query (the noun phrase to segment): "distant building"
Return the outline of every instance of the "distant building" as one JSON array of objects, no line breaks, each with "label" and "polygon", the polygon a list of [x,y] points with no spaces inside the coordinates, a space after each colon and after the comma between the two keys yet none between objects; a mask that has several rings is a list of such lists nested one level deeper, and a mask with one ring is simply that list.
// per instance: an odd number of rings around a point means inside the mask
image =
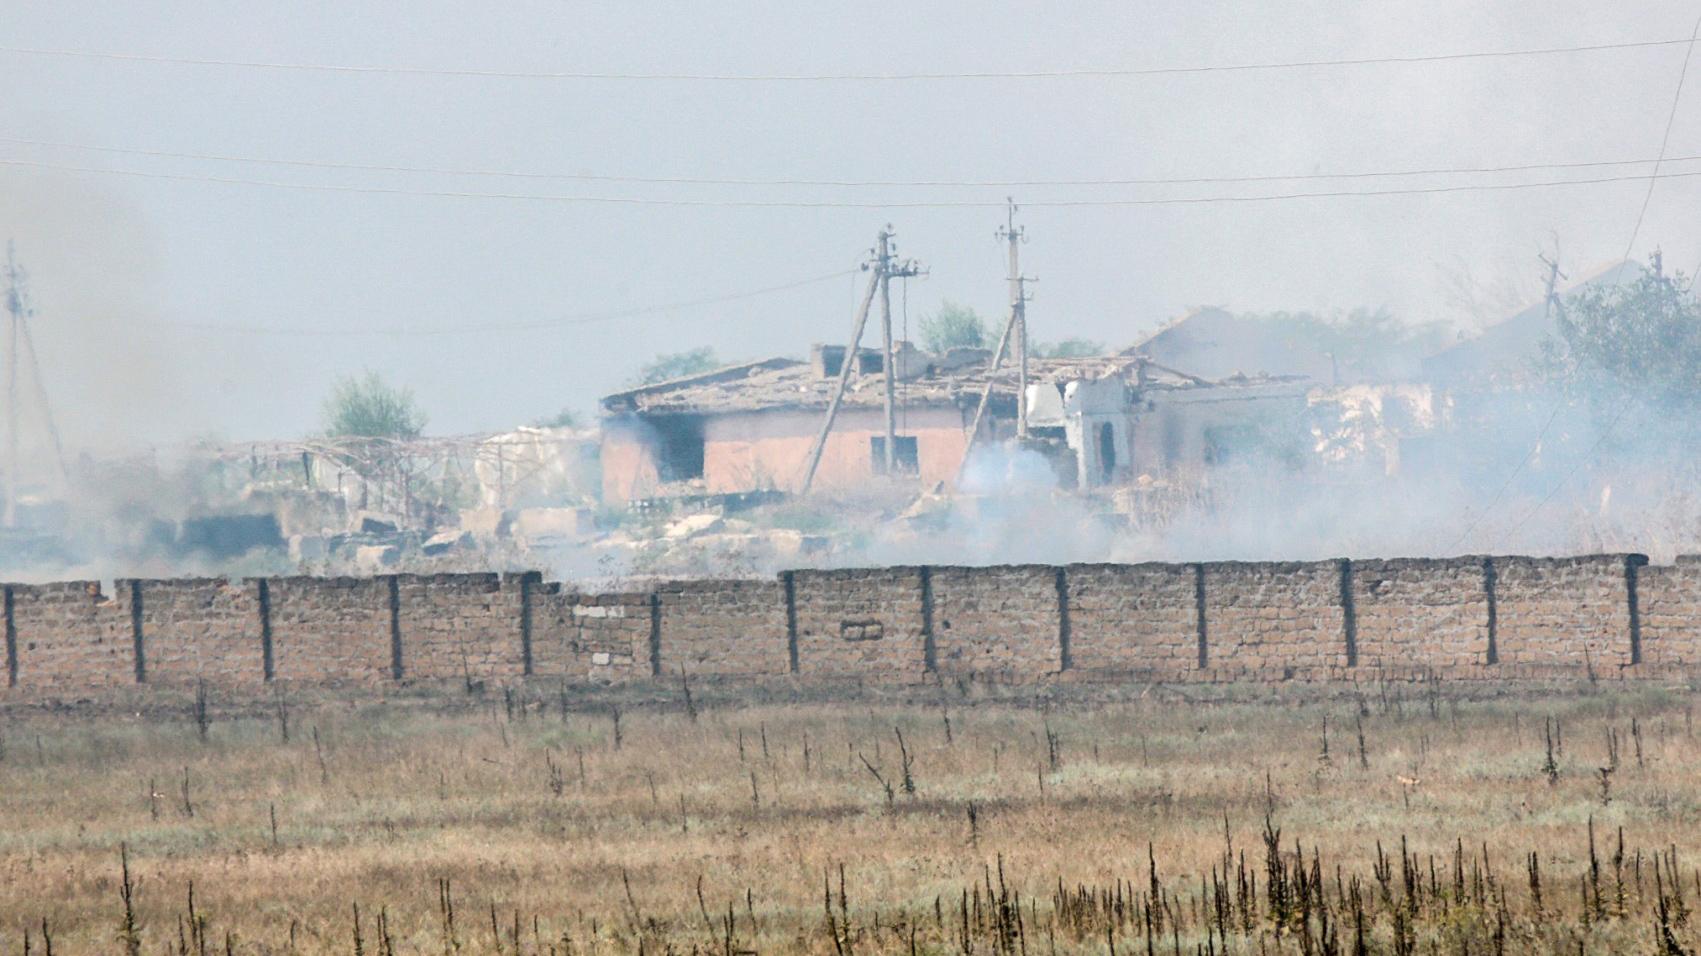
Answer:
[{"label": "distant building", "polygon": [[1235,314],[1216,306],[1193,310],[1125,350],[1124,354],[1140,354],[1159,364],[1184,370],[1211,381],[1240,375],[1302,376],[1327,385],[1338,377],[1335,360],[1318,347],[1314,341],[1298,334],[1296,324],[1253,315]]},{"label": "distant building", "polygon": [[[843,347],[816,346],[809,361],[774,358],[626,390],[601,399],[603,500],[613,502],[772,490],[800,491],[811,449],[821,429],[847,352]],[[1029,361],[1030,447],[1048,455],[1063,485],[1088,488],[1126,482],[1143,475],[1183,471],[1228,457],[1241,437],[1286,404],[1303,411],[1305,386],[1299,379],[1239,378],[1218,384],[1170,370],[1136,355]],[[961,349],[929,356],[902,342],[897,351],[897,475],[885,476],[927,487],[956,485],[977,404],[992,379],[984,440],[1005,440],[1015,433],[1017,372],[1008,365],[990,376],[987,350]],[[882,477],[885,470],[884,370],[878,349],[856,352],[850,383],[822,452],[813,487],[846,490]]]}]

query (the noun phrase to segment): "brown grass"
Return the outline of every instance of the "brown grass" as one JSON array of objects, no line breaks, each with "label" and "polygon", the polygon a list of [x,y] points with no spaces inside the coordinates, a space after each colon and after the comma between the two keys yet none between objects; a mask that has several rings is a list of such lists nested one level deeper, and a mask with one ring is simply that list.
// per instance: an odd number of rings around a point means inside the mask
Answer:
[{"label": "brown grass", "polygon": [[[287,743],[274,702],[213,692],[205,707],[155,690],[126,709],[55,711],[13,705],[0,716],[0,953],[44,952],[44,926],[57,953],[126,951],[121,850],[128,858],[139,952],[357,952],[371,953],[724,952],[1283,952],[1694,952],[1701,804],[1689,689],[1573,688],[1452,691],[1429,685],[1302,691],[1135,687],[1051,689],[1044,698],[955,685],[897,698],[812,699],[693,683],[695,717],[659,690],[567,689],[542,685],[477,698],[447,690],[289,698]],[[620,707],[620,747],[614,747],[612,707]]]}]

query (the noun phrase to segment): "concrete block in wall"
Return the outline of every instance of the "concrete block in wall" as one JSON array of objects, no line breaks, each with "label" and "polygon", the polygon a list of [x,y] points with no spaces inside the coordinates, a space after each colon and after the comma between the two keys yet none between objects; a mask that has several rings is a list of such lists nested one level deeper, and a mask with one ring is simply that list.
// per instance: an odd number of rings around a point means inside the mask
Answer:
[{"label": "concrete block in wall", "polygon": [[917,566],[870,569],[802,570],[792,572],[799,673],[806,676],[858,677],[874,682],[907,683],[923,680],[926,675],[926,641],[924,636],[921,571]]}]

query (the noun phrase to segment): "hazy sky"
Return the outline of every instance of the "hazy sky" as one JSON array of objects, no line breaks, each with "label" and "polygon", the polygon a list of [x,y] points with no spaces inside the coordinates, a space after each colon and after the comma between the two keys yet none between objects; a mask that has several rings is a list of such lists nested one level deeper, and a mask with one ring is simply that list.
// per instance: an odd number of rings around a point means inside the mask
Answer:
[{"label": "hazy sky", "polygon": [[[858,280],[849,276],[748,300],[600,323],[527,331],[476,331],[742,292],[849,269],[886,221],[932,274],[907,290],[911,323],[949,297],[997,314],[1004,298],[1000,210],[681,207],[316,191],[205,181],[218,178],[424,191],[728,200],[1027,201],[1025,269],[1041,279],[1029,321],[1036,339],[1083,335],[1117,344],[1194,305],[1242,309],[1388,307],[1407,319],[1456,318],[1447,276],[1463,261],[1489,290],[1535,285],[1535,254],[1557,234],[1566,263],[1579,271],[1622,254],[1646,188],[1642,181],[1509,191],[1192,205],[1046,208],[1043,201],[1231,195],[1628,175],[1646,167],[1245,185],[977,188],[708,187],[342,170],[139,156],[0,142],[0,159],[188,177],[160,179],[0,165],[0,225],[33,273],[43,371],[69,442],[166,442],[210,433],[236,439],[296,436],[318,427],[320,400],[334,376],[370,368],[414,388],[438,433],[504,428],[570,407],[585,411],[654,353],[709,344],[728,359],[794,352],[847,335]],[[1242,176],[1641,159],[1656,155],[1685,49],[1682,45],[1535,57],[1151,77],[772,83],[500,78],[319,72],[0,54],[0,135],[10,139],[268,159],[605,176],[940,181]],[[1565,2],[1076,3],[1054,20],[1031,5],[916,3],[897,5],[505,3],[475,17],[465,3],[131,4],[12,0],[0,29],[0,45],[206,59],[524,71],[779,73],[1031,70],[1199,65],[1537,48],[1690,37],[1696,12],[1690,4]],[[1635,253],[1660,247],[1688,272],[1701,256],[1694,226],[1701,181],[1660,181]],[[1701,66],[1695,68],[1667,155],[1701,155]],[[465,327],[452,335],[307,333]],[[186,329],[182,325],[265,327],[296,335]]]}]

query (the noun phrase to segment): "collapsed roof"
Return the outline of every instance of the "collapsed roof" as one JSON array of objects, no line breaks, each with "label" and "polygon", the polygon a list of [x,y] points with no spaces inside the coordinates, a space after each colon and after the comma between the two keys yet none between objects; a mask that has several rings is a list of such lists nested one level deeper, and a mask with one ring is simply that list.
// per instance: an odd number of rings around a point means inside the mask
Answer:
[{"label": "collapsed roof", "polygon": [[[724,367],[703,373],[644,385],[605,396],[600,403],[605,414],[711,414],[785,409],[812,410],[827,408],[837,387],[844,347],[817,345],[809,361],[779,357]],[[943,355],[921,353],[905,342],[897,354],[898,379],[895,383],[905,406],[974,407],[991,378],[993,405],[1009,409],[1015,401],[1019,373],[1012,362],[990,371],[991,353],[984,349],[954,349]],[[1152,363],[1144,355],[1125,355],[1028,360],[1029,383],[1062,385],[1070,381],[1118,377],[1145,389],[1180,389],[1269,383],[1274,379],[1238,377],[1218,384]],[[841,406],[847,408],[882,407],[885,381],[880,350],[864,349],[858,351],[858,366],[849,379]]]}]

